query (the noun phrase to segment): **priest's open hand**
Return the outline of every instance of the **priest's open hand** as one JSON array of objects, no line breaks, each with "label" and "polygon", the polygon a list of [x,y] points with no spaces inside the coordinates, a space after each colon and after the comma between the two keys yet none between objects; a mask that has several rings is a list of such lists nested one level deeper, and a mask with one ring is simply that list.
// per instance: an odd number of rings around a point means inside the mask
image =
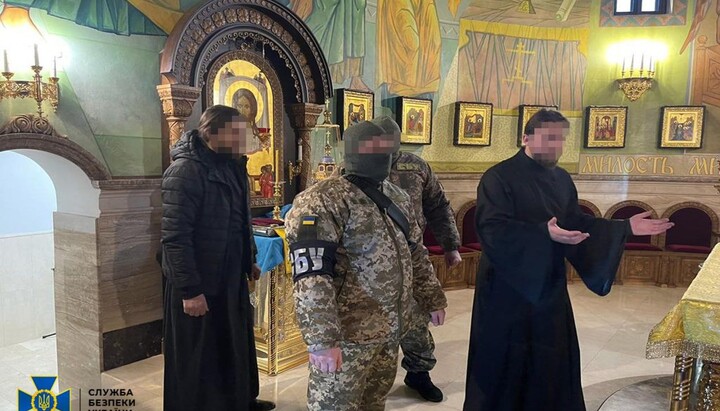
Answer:
[{"label": "priest's open hand", "polygon": [[634,215],[629,219],[633,235],[656,235],[664,232],[674,226],[674,223],[670,222],[668,218],[660,219],[649,219],[652,213],[647,211],[642,213]]},{"label": "priest's open hand", "polygon": [[309,362],[322,372],[327,373],[333,373],[337,371],[340,371],[342,363],[342,355],[341,350],[338,346],[333,348],[318,351],[309,353]]},{"label": "priest's open hand", "polygon": [[205,315],[209,310],[206,299],[203,293],[197,296],[189,299],[183,299],[183,307],[185,314],[195,317],[199,317]]},{"label": "priest's open hand", "polygon": [[580,231],[570,231],[560,228],[557,224],[557,218],[553,217],[547,223],[549,235],[553,241],[558,242],[563,244],[574,245],[578,244],[583,241],[589,237],[589,233],[584,233]]}]

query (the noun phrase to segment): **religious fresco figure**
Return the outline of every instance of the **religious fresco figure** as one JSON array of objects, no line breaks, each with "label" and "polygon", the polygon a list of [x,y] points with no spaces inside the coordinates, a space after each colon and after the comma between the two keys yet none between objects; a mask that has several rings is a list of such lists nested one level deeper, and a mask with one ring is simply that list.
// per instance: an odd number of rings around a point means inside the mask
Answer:
[{"label": "religious fresco figure", "polygon": [[330,67],[331,76],[334,84],[343,84],[349,77],[350,81],[349,88],[362,91],[371,91],[362,78],[365,54],[365,20],[366,0],[288,0],[290,9],[303,19],[317,39]]},{"label": "religious fresco figure", "polygon": [[420,96],[430,98],[439,90],[441,74],[441,39],[440,26],[435,0],[379,0],[377,12],[377,49],[376,80],[378,87],[383,87],[383,95]]}]

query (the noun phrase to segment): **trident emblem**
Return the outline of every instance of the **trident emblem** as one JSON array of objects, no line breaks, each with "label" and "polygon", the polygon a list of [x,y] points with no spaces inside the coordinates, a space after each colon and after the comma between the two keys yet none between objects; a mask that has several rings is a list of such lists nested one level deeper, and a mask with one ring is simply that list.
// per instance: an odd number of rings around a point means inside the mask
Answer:
[{"label": "trident emblem", "polygon": [[38,396],[38,404],[40,408],[42,411],[46,411],[51,408],[51,402],[52,400],[50,395],[45,393]]}]

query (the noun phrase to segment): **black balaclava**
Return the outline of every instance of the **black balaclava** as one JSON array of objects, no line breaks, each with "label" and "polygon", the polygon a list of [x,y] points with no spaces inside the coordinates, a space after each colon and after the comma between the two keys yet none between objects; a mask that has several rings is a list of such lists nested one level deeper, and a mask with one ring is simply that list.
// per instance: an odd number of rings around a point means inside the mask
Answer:
[{"label": "black balaclava", "polygon": [[345,173],[349,175],[356,175],[367,179],[379,184],[389,176],[391,164],[391,157],[395,147],[386,147],[389,143],[380,148],[375,148],[372,153],[359,153],[361,143],[375,140],[388,139],[383,129],[368,121],[364,121],[350,127],[344,132],[345,150],[344,162],[345,166]]},{"label": "black balaclava", "polygon": [[394,150],[392,154],[392,162],[394,163],[399,156],[401,130],[398,124],[389,116],[383,116],[373,119],[371,122],[379,127],[384,130],[384,135],[388,136],[392,136],[396,141]]}]

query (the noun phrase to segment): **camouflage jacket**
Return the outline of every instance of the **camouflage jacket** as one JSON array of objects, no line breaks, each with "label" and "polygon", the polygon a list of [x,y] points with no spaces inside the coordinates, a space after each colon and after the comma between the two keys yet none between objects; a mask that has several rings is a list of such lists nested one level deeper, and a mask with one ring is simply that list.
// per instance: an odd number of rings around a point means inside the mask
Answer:
[{"label": "camouflage jacket", "polygon": [[292,245],[298,240],[298,230],[304,218],[315,216],[318,240],[338,244],[333,278],[328,275],[317,275],[300,278],[294,285],[295,307],[300,329],[311,352],[337,346],[339,341],[366,343],[398,341],[409,328],[412,315],[419,308],[429,313],[447,307],[446,298],[434,273],[425,248],[421,244],[421,232],[411,213],[409,199],[404,191],[387,181],[383,183],[382,189],[409,218],[412,240],[420,245],[411,253],[404,234],[360,189],[344,178],[332,177],[314,185],[296,197],[285,221],[288,242]]},{"label": "camouflage jacket", "polygon": [[400,152],[398,157],[393,163],[389,179],[392,183],[402,188],[409,194],[415,215],[422,231],[428,226],[445,252],[458,249],[461,243],[459,233],[457,228],[453,210],[438,179],[426,161],[416,155],[409,153]]}]

